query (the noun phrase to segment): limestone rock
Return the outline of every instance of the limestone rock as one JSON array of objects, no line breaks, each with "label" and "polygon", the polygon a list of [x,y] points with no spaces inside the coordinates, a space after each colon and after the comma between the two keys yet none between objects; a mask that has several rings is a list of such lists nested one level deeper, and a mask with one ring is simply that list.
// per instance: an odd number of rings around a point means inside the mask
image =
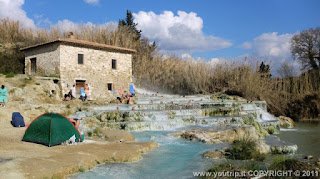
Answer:
[{"label": "limestone rock", "polygon": [[24,101],[24,93],[23,89],[14,87],[15,88],[12,88],[9,92],[9,99],[13,101]]},{"label": "limestone rock", "polygon": [[241,127],[237,126],[239,127],[234,127],[227,129],[217,129],[219,130],[213,129],[195,129],[184,131],[183,131],[173,134],[173,136],[178,137],[184,138],[190,140],[198,141],[206,143],[219,143],[226,142],[231,143],[235,140],[239,140],[244,138],[246,137],[255,140],[259,139],[259,135],[256,131],[255,127],[251,126],[243,126]]},{"label": "limestone rock", "polygon": [[106,119],[107,115],[106,114],[102,114],[100,117],[100,119],[102,122],[106,122],[108,120]]},{"label": "limestone rock", "polygon": [[271,147],[268,145],[267,145],[265,141],[260,139],[261,140],[257,140],[256,143],[257,151],[261,154],[267,154],[271,152]]},{"label": "limestone rock", "polygon": [[271,152],[274,154],[292,154],[297,152],[298,148],[298,146],[296,145],[273,145],[275,146],[271,146]]},{"label": "limestone rock", "polygon": [[293,128],[295,125],[294,121],[290,118],[289,117],[282,116],[278,117],[278,118],[280,122],[281,127],[288,128]]},{"label": "limestone rock", "polygon": [[224,159],[225,157],[224,153],[223,151],[215,150],[209,150],[203,153],[203,157],[207,158],[216,159]]}]

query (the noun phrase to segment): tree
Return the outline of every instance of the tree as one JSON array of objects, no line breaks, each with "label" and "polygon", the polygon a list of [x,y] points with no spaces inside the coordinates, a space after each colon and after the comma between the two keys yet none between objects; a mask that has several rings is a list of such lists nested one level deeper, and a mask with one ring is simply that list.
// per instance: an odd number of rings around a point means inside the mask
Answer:
[{"label": "tree", "polygon": [[264,64],[264,62],[262,62],[259,67],[259,72],[261,75],[261,77],[268,78],[272,77],[271,76],[271,72],[270,67],[267,63],[267,65]]},{"label": "tree", "polygon": [[286,61],[284,61],[278,69],[277,71],[278,75],[282,78],[289,78],[297,75],[297,73],[293,65],[291,65],[293,64]]},{"label": "tree", "polygon": [[127,9],[126,18],[124,19],[119,20],[118,26],[120,27],[121,26],[127,26],[129,29],[130,33],[133,33],[137,35],[136,40],[139,40],[141,36],[141,32],[143,31],[137,29],[137,25],[139,24],[135,23],[134,24],[132,12],[128,10]]},{"label": "tree", "polygon": [[304,30],[298,34],[294,35],[291,40],[291,52],[295,59],[299,60],[302,65],[302,69],[305,70],[311,70],[311,69],[315,70],[319,70],[320,68],[320,27],[318,27],[314,29],[311,28],[307,30]]}]

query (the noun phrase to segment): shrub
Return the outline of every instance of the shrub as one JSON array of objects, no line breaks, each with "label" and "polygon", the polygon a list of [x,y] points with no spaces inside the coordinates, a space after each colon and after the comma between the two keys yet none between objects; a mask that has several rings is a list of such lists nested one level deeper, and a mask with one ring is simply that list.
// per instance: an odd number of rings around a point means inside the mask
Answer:
[{"label": "shrub", "polygon": [[85,172],[85,169],[81,166],[80,166],[78,171],[81,172]]},{"label": "shrub", "polygon": [[260,154],[257,150],[256,144],[255,141],[254,141],[249,138],[245,138],[240,140],[235,140],[232,144],[231,148],[226,150],[226,152],[228,152],[231,154],[227,157],[230,159],[237,160],[249,160],[253,159],[256,160],[261,161],[265,160],[266,156],[264,154]]},{"label": "shrub", "polygon": [[269,168],[269,170],[283,170],[281,171],[289,170],[296,171],[294,170],[305,171],[310,171],[315,170],[315,167],[312,165],[298,160],[293,158],[287,158],[283,156],[278,156],[274,158]]},{"label": "shrub", "polygon": [[12,72],[6,74],[6,78],[11,78],[15,76],[16,74]]},{"label": "shrub", "polygon": [[275,128],[273,126],[269,126],[267,129],[267,132],[270,134],[274,134],[275,132]]}]

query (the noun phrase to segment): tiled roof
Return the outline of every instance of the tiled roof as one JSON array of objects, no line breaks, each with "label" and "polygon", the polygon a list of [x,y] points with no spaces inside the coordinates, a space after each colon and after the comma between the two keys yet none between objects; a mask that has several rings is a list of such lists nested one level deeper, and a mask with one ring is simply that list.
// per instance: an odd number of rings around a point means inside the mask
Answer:
[{"label": "tiled roof", "polygon": [[136,50],[127,48],[120,47],[109,45],[93,42],[81,40],[74,39],[68,38],[59,38],[59,39],[43,43],[19,49],[22,51],[28,50],[34,48],[39,47],[50,44],[58,42],[62,42],[68,44],[74,45],[87,47],[90,48],[101,49],[115,51],[123,52],[128,53],[136,53]]}]

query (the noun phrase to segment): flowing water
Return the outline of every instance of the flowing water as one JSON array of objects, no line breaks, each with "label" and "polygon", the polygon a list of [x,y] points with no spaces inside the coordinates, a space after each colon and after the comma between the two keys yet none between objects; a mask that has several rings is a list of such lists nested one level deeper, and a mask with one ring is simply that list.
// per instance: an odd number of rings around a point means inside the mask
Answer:
[{"label": "flowing water", "polygon": [[[135,132],[131,133],[136,137],[136,141],[156,141],[160,146],[155,150],[143,155],[143,159],[137,162],[129,163],[109,163],[98,166],[87,172],[74,175],[70,177],[79,179],[86,178],[116,178],[120,179],[125,178],[193,178],[193,172],[206,171],[212,164],[212,160],[206,159],[202,157],[202,153],[208,150],[220,149],[227,144],[210,145],[212,144],[205,144],[198,142],[189,141],[172,137],[169,131],[149,131],[145,132]],[[320,156],[320,124],[315,124],[297,123],[295,129],[281,129],[281,133],[277,135],[282,140],[293,143],[298,144],[298,156],[312,155],[318,159]]]},{"label": "flowing water", "polygon": [[281,140],[283,140],[287,142],[293,143],[298,145],[298,148],[297,155],[300,156],[312,155],[317,158],[320,158],[320,123],[296,123],[296,124],[295,128],[291,129],[283,129],[279,130],[282,132],[276,136],[279,136]]},{"label": "flowing water", "polygon": [[[157,96],[140,96],[135,111],[141,111],[144,117],[143,121],[130,124],[134,131],[138,131],[140,125],[144,125],[143,132],[132,132],[137,141],[154,141],[160,144],[158,148],[143,155],[143,159],[137,162],[129,163],[108,163],[100,165],[89,171],[71,176],[69,178],[115,178],[119,179],[126,178],[193,178],[193,172],[200,172],[205,171],[212,166],[213,161],[202,157],[203,153],[208,150],[220,149],[228,144],[206,144],[199,142],[195,142],[172,137],[170,134],[176,131],[183,130],[179,127],[184,127],[187,129],[193,128],[188,124],[184,124],[182,118],[187,115],[195,116],[193,127],[200,127],[194,125],[200,125],[204,127],[208,125],[213,128],[215,121],[221,121],[224,117],[205,117],[201,116],[201,109],[191,109],[173,110],[175,115],[174,119],[168,118],[166,110],[152,109],[161,103],[170,103],[173,99],[177,105],[187,104],[191,99],[193,104],[198,103],[217,103],[217,101],[211,101],[209,96],[191,96],[181,97],[174,95],[167,95],[157,94]],[[314,124],[298,124],[295,129],[282,129],[279,135],[281,140],[299,145],[298,146],[298,155],[312,155],[316,157],[320,157],[320,125]],[[275,117],[267,112],[265,102],[249,103],[245,102],[242,106],[242,112],[247,113],[253,112],[257,117],[257,121],[263,123],[269,123],[276,121]],[[131,109],[132,106],[126,105],[111,105],[109,106],[94,107],[93,110],[101,111],[108,110],[115,110],[118,106],[120,111],[122,110],[126,111]],[[223,104],[235,103],[235,101],[224,101]],[[202,124],[198,122],[205,119],[207,120],[206,124]],[[144,91],[147,94],[153,94],[152,92]],[[153,104],[149,105],[151,99]],[[236,116],[230,117],[236,119]]]},{"label": "flowing water", "polygon": [[159,143],[159,147],[155,150],[143,155],[143,159],[141,161],[130,163],[109,163],[101,165],[88,172],[77,174],[70,178],[119,178],[119,179],[126,178],[193,178],[193,172],[199,172],[207,170],[212,165],[212,161],[202,157],[202,153],[211,149],[218,149],[224,146],[226,144],[212,145],[204,144],[199,142],[187,141],[187,140],[175,138],[170,136],[170,132],[166,131],[154,131],[150,132],[133,132],[133,134],[136,138],[137,141],[155,141]]}]

